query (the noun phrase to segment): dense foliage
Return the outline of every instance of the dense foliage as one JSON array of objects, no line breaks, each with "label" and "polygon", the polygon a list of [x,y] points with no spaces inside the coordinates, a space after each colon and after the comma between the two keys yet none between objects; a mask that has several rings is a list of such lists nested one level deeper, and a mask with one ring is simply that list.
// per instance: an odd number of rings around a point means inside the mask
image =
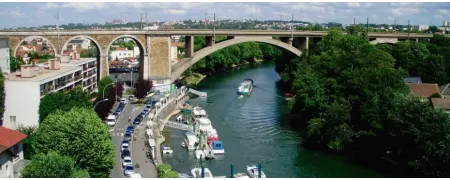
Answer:
[{"label": "dense foliage", "polygon": [[77,167],[87,170],[91,177],[100,178],[104,178],[109,177],[111,171],[114,165],[115,149],[110,137],[107,125],[106,125],[100,120],[91,107],[88,109],[76,107],[67,112],[59,111],[53,113],[46,117],[45,121],[41,123],[37,132],[36,131],[35,143],[33,143],[33,147],[38,154],[41,153],[45,154],[51,152],[56,152],[61,155],[70,157],[74,159]]},{"label": "dense foliage", "polygon": [[178,178],[179,176],[177,172],[171,169],[171,166],[168,164],[160,164],[159,166],[158,164],[157,170],[157,174],[158,178]]},{"label": "dense foliage", "polygon": [[75,178],[73,177],[82,178],[89,178],[89,174],[86,170],[77,169],[75,165],[77,163],[71,158],[66,156],[62,156],[57,153],[53,152],[49,152],[48,154],[38,154],[31,160],[30,164],[26,166],[22,172],[22,177],[25,178]]},{"label": "dense foliage", "polygon": [[[122,89],[121,93],[123,91],[123,86],[119,87],[118,86],[114,86],[114,82],[111,77],[107,76],[104,76],[98,83],[98,92],[96,101],[93,103],[97,104],[95,110],[101,119],[102,119],[106,118],[116,101],[116,92],[120,91],[121,89],[119,88],[122,88]],[[97,103],[102,100],[103,100],[103,95],[104,96],[106,96],[104,98],[109,100],[105,101],[107,102],[103,102]]]},{"label": "dense foliage", "polygon": [[81,87],[77,87],[65,93],[63,92],[56,92],[50,93],[41,99],[39,106],[39,122],[41,122],[50,114],[58,110],[67,111],[74,107],[92,108],[93,104],[90,100],[90,96],[88,92],[83,91]]},{"label": "dense foliage", "polygon": [[[262,43],[250,42],[246,42],[230,46],[217,51],[207,56],[191,66],[185,73],[185,75],[190,75],[193,73],[210,74],[219,71],[227,70],[234,66],[239,65],[245,64],[257,60],[271,60],[280,56],[282,52],[280,48],[268,44]],[[206,46],[206,41],[204,36],[194,37],[194,50],[198,50]],[[216,39],[216,43],[226,40],[226,37],[217,36]]]},{"label": "dense foliage", "polygon": [[0,68],[0,126],[3,125],[3,116],[5,109],[5,96],[6,96],[4,88],[5,86],[4,84],[5,78]]},{"label": "dense foliage", "polygon": [[[422,75],[426,81],[437,81],[445,78],[435,77],[449,71],[435,71],[431,68],[443,68],[445,55],[430,53],[425,45],[414,42],[400,42],[392,47],[384,45],[370,45],[363,33],[356,33],[345,35],[338,31],[331,31],[317,46],[315,50],[303,53],[301,57],[288,59],[276,63],[276,70],[295,96],[290,103],[291,112],[302,114],[307,123],[307,133],[303,142],[305,146],[330,150],[351,155],[360,159],[375,161],[383,159],[394,163],[397,170],[404,176],[449,177],[450,173],[447,169],[450,164],[450,146],[449,137],[450,119],[448,115],[441,111],[433,109],[429,102],[424,102],[409,95],[409,91],[402,79],[408,75]],[[436,43],[432,39],[431,44]]]},{"label": "dense foliage", "polygon": [[24,159],[30,159],[36,154],[34,149],[33,148],[32,144],[35,142],[35,134],[37,130],[37,126],[25,126],[19,125],[18,129],[17,130],[27,135],[27,138],[24,140],[22,142],[23,145]]},{"label": "dense foliage", "polygon": [[152,89],[153,85],[151,80],[138,80],[135,84],[135,88],[134,95],[135,97],[140,99],[146,97],[149,91]]}]

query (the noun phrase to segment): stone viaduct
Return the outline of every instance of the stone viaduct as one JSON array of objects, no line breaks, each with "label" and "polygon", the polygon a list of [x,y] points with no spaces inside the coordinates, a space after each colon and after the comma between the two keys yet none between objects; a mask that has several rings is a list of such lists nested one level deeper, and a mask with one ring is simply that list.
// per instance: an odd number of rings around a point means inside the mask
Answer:
[{"label": "stone viaduct", "polygon": [[[108,75],[108,51],[113,42],[121,38],[130,38],[136,41],[140,50],[140,74],[142,79],[161,80],[169,80],[173,81],[178,78],[181,74],[193,64],[210,54],[225,47],[245,42],[260,42],[274,45],[285,49],[295,54],[300,56],[303,49],[307,49],[311,46],[315,46],[327,32],[325,31],[281,31],[259,30],[199,30],[167,30],[145,31],[124,31],[102,30],[80,31],[29,31],[25,32],[19,31],[0,31],[0,37],[7,37],[14,56],[20,45],[24,40],[30,37],[38,37],[48,41],[52,46],[57,56],[61,54],[67,45],[69,41],[82,37],[89,39],[96,45],[99,51],[98,61],[99,67],[98,72],[99,78]],[[393,43],[410,38],[414,40],[431,38],[432,34],[397,34],[375,33],[369,33],[369,37],[371,44],[382,43]],[[171,52],[171,37],[176,35],[185,36],[185,58],[172,66],[170,56]],[[206,36],[207,43],[207,47],[194,52],[194,36]],[[215,44],[215,36],[226,36],[227,40]],[[280,40],[273,39],[274,36],[279,37]]]}]

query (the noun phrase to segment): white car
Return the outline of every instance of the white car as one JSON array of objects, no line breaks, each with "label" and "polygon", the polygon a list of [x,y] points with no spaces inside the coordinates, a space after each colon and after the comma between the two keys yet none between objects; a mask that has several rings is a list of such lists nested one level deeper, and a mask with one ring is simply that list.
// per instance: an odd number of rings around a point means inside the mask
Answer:
[{"label": "white car", "polygon": [[121,98],[120,101],[122,103],[127,104],[127,102],[126,98]]},{"label": "white car", "polygon": [[114,119],[108,119],[107,121],[107,125],[111,127],[115,126],[116,123]]},{"label": "white car", "polygon": [[128,165],[129,166],[133,166],[131,159],[131,157],[127,156],[125,157],[124,157],[123,161],[123,165],[122,163],[123,167],[126,167]]},{"label": "white car", "polygon": [[129,149],[129,144],[125,143],[123,145],[122,143],[121,151],[123,151],[125,149]]}]

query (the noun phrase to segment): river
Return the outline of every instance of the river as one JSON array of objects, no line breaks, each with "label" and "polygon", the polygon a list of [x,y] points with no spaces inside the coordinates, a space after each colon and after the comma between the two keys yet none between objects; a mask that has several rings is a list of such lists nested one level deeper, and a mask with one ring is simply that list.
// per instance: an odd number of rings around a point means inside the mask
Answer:
[{"label": "river", "polygon": [[[325,178],[338,177],[342,178],[357,177],[386,177],[386,175],[379,173],[372,169],[365,168],[342,156],[328,154],[313,150],[306,149],[301,146],[302,130],[296,125],[287,112],[288,106],[281,91],[277,87],[276,83],[279,77],[275,70],[274,62],[265,63],[237,68],[210,76],[200,82],[198,90],[209,93],[207,100],[195,99],[188,100],[191,105],[199,105],[206,110],[211,121],[225,147],[225,154],[222,158],[203,162],[206,167],[210,169],[214,176],[230,176],[230,164],[235,165],[235,173],[244,172],[247,165],[262,163],[263,169],[267,177],[291,178],[316,177]],[[180,173],[189,173],[192,168],[201,166],[193,154],[180,146],[184,138],[184,131],[166,128],[163,134],[166,138],[164,145],[172,147],[174,154],[163,156],[163,161],[169,164]],[[245,78],[250,78],[254,80],[255,87],[250,95],[239,99],[236,93],[238,84]]]}]

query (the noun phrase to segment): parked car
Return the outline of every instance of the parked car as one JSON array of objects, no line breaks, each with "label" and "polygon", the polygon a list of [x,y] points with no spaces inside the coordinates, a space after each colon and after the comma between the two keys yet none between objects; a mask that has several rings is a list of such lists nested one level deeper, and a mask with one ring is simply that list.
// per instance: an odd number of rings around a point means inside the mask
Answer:
[{"label": "parked car", "polygon": [[124,139],[130,141],[131,139],[131,133],[126,132],[124,136]]},{"label": "parked car", "polygon": [[121,98],[120,101],[121,103],[126,104],[127,104],[127,102],[126,98]]},{"label": "parked car", "polygon": [[136,117],[133,122],[134,126],[135,125],[141,124],[140,123],[142,120],[142,118],[138,117]]},{"label": "parked car", "polygon": [[127,143],[122,143],[121,150],[122,151],[126,150],[127,148],[129,151],[129,144]]},{"label": "parked car", "polygon": [[132,134],[134,131],[134,127],[135,126],[131,125],[127,127],[126,132]]},{"label": "parked car", "polygon": [[128,156],[129,158],[131,156],[130,153],[129,149],[124,149],[126,150],[122,151],[121,158],[122,156],[122,160],[123,158]]},{"label": "parked car", "polygon": [[106,120],[108,126],[112,127],[115,126],[116,122],[116,116],[114,115],[109,115]]},{"label": "parked car", "polygon": [[143,118],[145,118],[146,114],[143,112],[141,112],[138,117]]},{"label": "parked car", "polygon": [[132,165],[128,165],[124,167],[124,176],[127,176],[128,177],[132,174],[134,174],[134,167]]},{"label": "parked car", "polygon": [[150,111],[150,109],[145,109],[144,108],[143,113],[145,113],[145,115],[148,115]]},{"label": "parked car", "polygon": [[131,159],[131,157],[127,156],[123,158],[123,160],[122,167],[126,167],[127,165],[131,165],[132,166],[133,165]]}]

